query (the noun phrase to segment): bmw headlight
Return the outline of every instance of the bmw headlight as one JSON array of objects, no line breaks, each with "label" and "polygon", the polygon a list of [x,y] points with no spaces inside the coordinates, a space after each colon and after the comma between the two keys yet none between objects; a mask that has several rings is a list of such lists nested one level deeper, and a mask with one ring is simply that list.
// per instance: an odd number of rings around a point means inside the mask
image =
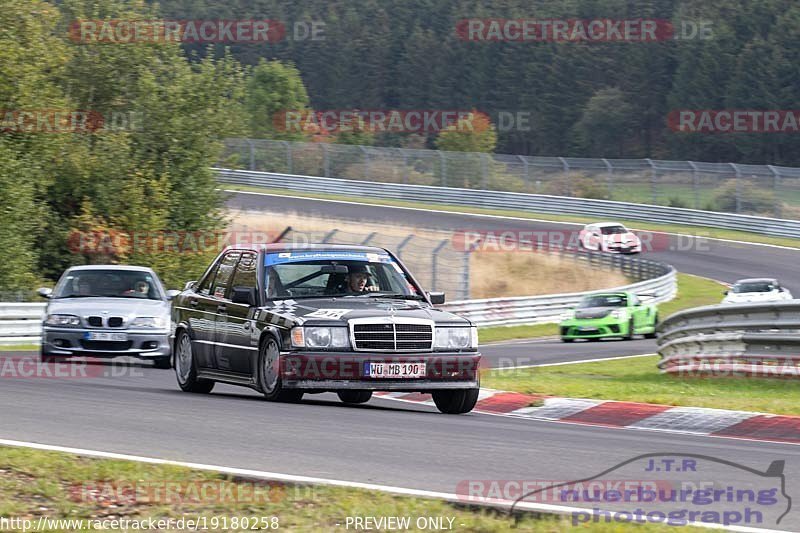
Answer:
[{"label": "bmw headlight", "polygon": [[154,328],[165,329],[168,325],[169,317],[138,317],[133,320],[130,325],[133,328]]},{"label": "bmw headlight", "polygon": [[61,314],[49,314],[45,320],[44,324],[49,326],[68,327],[75,327],[80,326],[80,319],[78,316]]},{"label": "bmw headlight", "polygon": [[292,330],[292,346],[296,348],[325,349],[345,349],[349,348],[350,344],[348,336],[348,329],[345,327],[318,327],[310,326],[308,327],[297,327]]},{"label": "bmw headlight", "polygon": [[434,348],[440,350],[453,350],[476,349],[478,345],[478,336],[476,327],[441,327],[436,329]]}]

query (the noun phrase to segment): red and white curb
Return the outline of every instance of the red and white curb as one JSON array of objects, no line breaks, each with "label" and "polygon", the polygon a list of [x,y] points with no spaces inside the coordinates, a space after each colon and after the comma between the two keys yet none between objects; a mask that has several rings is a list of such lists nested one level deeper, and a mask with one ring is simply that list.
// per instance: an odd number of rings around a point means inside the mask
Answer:
[{"label": "red and white curb", "polygon": [[[475,412],[531,419],[617,428],[648,430],[785,443],[800,444],[800,416],[774,415],[750,412],[691,407],[678,407],[630,402],[549,397],[485,389],[481,389]],[[434,405],[429,394],[413,393],[374,393],[379,398],[424,405]]]}]

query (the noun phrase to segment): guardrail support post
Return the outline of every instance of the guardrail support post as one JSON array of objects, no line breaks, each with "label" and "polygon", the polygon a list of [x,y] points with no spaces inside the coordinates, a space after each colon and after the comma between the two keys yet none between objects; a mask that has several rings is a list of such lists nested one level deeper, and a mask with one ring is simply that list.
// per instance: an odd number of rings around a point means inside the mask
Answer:
[{"label": "guardrail support post", "polygon": [[519,154],[518,158],[522,161],[524,168],[524,180],[527,185],[530,182],[529,169],[529,164],[527,158]]},{"label": "guardrail support post", "polygon": [[363,164],[364,168],[363,176],[365,180],[369,181],[370,175],[371,175],[370,168],[370,160],[368,152],[364,146],[359,146],[360,150],[362,153],[364,160]]},{"label": "guardrail support post", "polygon": [[694,202],[694,209],[700,209],[699,190],[699,179],[698,168],[696,164],[692,161],[688,161],[688,163],[692,169],[693,184]]},{"label": "guardrail support post", "polygon": [[293,172],[293,157],[292,144],[287,141],[281,141],[285,147],[286,151],[286,155],[287,173],[292,174]]},{"label": "guardrail support post", "polygon": [[323,152],[323,177],[330,177],[330,165],[329,148],[326,143],[320,143],[321,148]]},{"label": "guardrail support post", "polygon": [[736,175],[735,203],[735,212],[739,215],[741,212],[741,202],[742,186],[741,179],[742,177],[740,168],[734,163],[729,163],[735,171]]},{"label": "guardrail support post", "polygon": [[562,157],[558,157],[559,161],[561,162],[568,188],[568,196],[573,196],[572,192],[572,185],[570,176],[569,172],[570,168],[568,162]]},{"label": "guardrail support post", "polygon": [[441,184],[443,187],[447,187],[447,166],[445,157],[444,152],[440,151],[438,153],[440,158],[441,180]]},{"label": "guardrail support post", "polygon": [[368,245],[371,240],[379,233],[377,232],[372,232],[367,236],[361,244],[363,246],[364,246]]},{"label": "guardrail support post", "polygon": [[409,177],[408,156],[403,148],[398,148],[399,151],[403,158],[403,184],[409,184]]},{"label": "guardrail support post", "polygon": [[253,171],[257,170],[255,168],[255,147],[253,141],[250,139],[245,139],[248,144],[250,149],[249,158],[249,170]]},{"label": "guardrail support post", "polygon": [[609,201],[613,199],[613,189],[614,185],[613,180],[613,168],[610,162],[605,158],[601,159],[606,166],[608,172],[607,177],[608,197]]},{"label": "guardrail support post", "polygon": [[489,172],[488,167],[489,167],[488,162],[488,157],[485,153],[481,155],[481,165],[482,181],[481,188],[485,190],[488,189],[488,181],[489,175],[488,177]]},{"label": "guardrail support post", "polygon": [[432,257],[432,286],[431,290],[437,290],[438,276],[438,263],[439,255],[442,249],[448,244],[449,240],[442,240],[438,246],[433,250]]}]

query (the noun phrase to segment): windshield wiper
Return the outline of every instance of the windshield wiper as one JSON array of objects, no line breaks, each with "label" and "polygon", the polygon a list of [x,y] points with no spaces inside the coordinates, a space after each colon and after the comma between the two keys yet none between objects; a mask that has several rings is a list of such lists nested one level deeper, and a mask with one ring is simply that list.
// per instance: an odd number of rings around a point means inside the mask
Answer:
[{"label": "windshield wiper", "polygon": [[370,293],[360,296],[365,296],[369,298],[378,298],[399,299],[420,300],[424,300],[424,297],[417,295],[393,294]]}]

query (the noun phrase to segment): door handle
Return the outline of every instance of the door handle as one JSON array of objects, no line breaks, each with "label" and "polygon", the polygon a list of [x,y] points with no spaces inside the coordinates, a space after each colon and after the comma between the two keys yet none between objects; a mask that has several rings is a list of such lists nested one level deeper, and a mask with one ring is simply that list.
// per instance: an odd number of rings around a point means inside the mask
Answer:
[{"label": "door handle", "polygon": [[217,306],[217,311],[221,313],[225,313],[227,311],[227,307],[225,304],[221,304]]}]

